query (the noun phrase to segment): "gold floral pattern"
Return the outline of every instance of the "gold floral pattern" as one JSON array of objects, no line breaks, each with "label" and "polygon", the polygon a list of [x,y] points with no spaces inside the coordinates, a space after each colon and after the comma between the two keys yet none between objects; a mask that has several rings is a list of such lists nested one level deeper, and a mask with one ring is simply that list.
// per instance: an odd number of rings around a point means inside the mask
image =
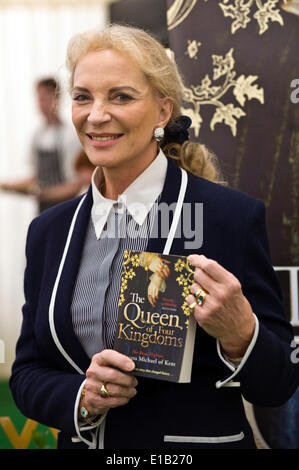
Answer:
[{"label": "gold floral pattern", "polygon": [[299,4],[298,0],[283,0],[283,3],[281,4],[281,8],[289,13],[299,16]]},{"label": "gold floral pattern", "polygon": [[[234,34],[240,29],[245,29],[252,19],[251,14],[257,22],[259,26],[259,33],[260,35],[264,33],[268,30],[270,22],[278,22],[282,27],[284,23],[278,7],[281,0],[222,0],[219,5],[225,17],[229,17],[233,19],[231,26],[231,33]],[[167,19],[168,29],[172,30],[185,20],[196,4],[198,0],[174,0],[167,12]],[[284,4],[283,8],[287,9]],[[203,0],[206,2],[209,0]]]},{"label": "gold floral pattern", "polygon": [[197,2],[197,0],[174,0],[171,6],[168,8],[167,13],[167,22],[168,28],[169,30],[173,29],[179,25],[179,24],[185,20],[185,19],[190,13]]},{"label": "gold floral pattern", "polygon": [[250,15],[254,7],[257,9],[253,15],[253,18],[258,22],[260,35],[269,29],[269,22],[278,22],[282,27],[283,23],[283,19],[279,11],[276,7],[279,6],[279,0],[267,0],[265,3],[261,0],[223,0],[223,2],[219,4],[225,17],[230,17],[234,20],[231,26],[231,33],[234,34],[241,28],[246,28],[251,19]]},{"label": "gold floral pattern", "polygon": [[[229,126],[234,137],[237,135],[237,121],[246,114],[243,108],[247,100],[256,99],[264,104],[264,89],[259,87],[254,83],[259,77],[254,75],[236,77],[237,73],[234,69],[235,65],[233,54],[234,49],[232,47],[224,57],[219,55],[212,55],[213,65],[213,79],[207,73],[200,84],[184,88],[184,102],[193,104],[193,108],[183,107],[182,112],[190,117],[192,121],[192,128],[194,129],[195,137],[198,137],[201,125],[203,120],[200,114],[200,107],[206,105],[215,106],[216,110],[211,120],[210,125],[211,130],[215,131],[215,125],[222,122],[226,125]],[[226,95],[230,88],[233,90],[233,95],[240,106],[237,106],[233,103],[224,104],[221,100],[224,95]],[[223,83],[219,84],[214,83],[221,78],[223,77]]]},{"label": "gold floral pattern", "polygon": [[174,270],[181,274],[175,279],[181,288],[181,296],[185,299],[181,306],[181,308],[185,316],[187,317],[185,321],[187,327],[189,323],[189,318],[192,311],[188,305],[186,299],[190,293],[190,288],[194,281],[193,280],[194,270],[190,266],[187,260],[182,259],[178,259],[174,266]]},{"label": "gold floral pattern", "polygon": [[201,47],[201,42],[199,42],[195,40],[188,40],[188,44],[186,54],[188,54],[189,58],[193,59],[197,59],[198,58],[197,56],[200,45]]},{"label": "gold floral pattern", "polygon": [[128,284],[128,279],[130,280],[134,278],[136,275],[136,273],[133,268],[139,267],[140,263],[139,258],[139,254],[137,253],[132,252],[128,250],[125,250],[124,253],[123,267],[121,281],[120,293],[119,300],[119,304],[117,305],[121,306],[124,303],[125,299],[125,291],[127,290]]}]

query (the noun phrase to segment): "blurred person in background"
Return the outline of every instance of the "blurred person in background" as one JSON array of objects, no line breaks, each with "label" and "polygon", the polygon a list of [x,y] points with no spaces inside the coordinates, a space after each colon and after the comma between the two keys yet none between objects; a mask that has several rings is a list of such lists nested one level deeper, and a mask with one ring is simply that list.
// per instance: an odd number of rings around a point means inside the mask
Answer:
[{"label": "blurred person in background", "polygon": [[[50,77],[38,81],[36,84],[36,94],[39,109],[44,119],[43,125],[36,130],[32,139],[30,155],[30,163],[33,170],[32,175],[28,178],[17,181],[5,182],[0,183],[0,189],[25,194],[37,196],[40,212],[63,200],[73,197],[80,189],[80,183],[75,179],[74,168],[74,164],[75,158],[81,148],[74,132],[73,128],[62,121],[59,115],[59,107],[60,87],[58,82],[54,78]],[[50,188],[52,188],[49,201],[44,193],[41,197],[41,193]],[[69,191],[60,187],[67,182]]]},{"label": "blurred person in background", "polygon": [[92,177],[92,175],[95,169],[96,168],[88,158],[85,152],[82,150],[78,156],[75,163],[75,169],[77,176],[79,182],[81,186],[80,191],[81,194],[85,193],[88,189],[90,185]]},{"label": "blurred person in background", "polygon": [[55,203],[59,200],[63,201],[84,193],[88,190],[95,167],[90,161],[82,149],[77,156],[74,163],[74,168],[76,177],[75,181],[71,182],[67,182],[63,184],[52,187],[47,188],[41,191],[38,196],[39,201],[51,202]]}]

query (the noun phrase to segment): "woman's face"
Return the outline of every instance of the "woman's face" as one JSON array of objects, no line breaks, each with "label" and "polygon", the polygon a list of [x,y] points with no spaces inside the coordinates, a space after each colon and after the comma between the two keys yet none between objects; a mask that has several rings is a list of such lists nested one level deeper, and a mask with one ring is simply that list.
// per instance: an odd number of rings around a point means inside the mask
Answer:
[{"label": "woman's face", "polygon": [[110,49],[100,51],[90,52],[79,61],[75,69],[72,93],[72,119],[78,135],[85,152],[94,165],[100,165],[104,167],[131,170],[137,172],[143,171],[157,155],[157,144],[153,137],[153,132],[156,127],[165,127],[170,117],[172,109],[172,101],[167,98],[160,98],[154,93],[139,66],[126,54]]}]

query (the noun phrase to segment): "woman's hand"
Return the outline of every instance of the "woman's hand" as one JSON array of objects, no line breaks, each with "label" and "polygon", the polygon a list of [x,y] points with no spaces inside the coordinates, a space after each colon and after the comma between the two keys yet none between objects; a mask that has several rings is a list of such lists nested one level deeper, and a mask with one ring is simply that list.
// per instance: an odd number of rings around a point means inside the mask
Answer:
[{"label": "woman's hand", "polygon": [[151,281],[148,287],[148,299],[152,306],[155,307],[159,294],[162,282],[163,282],[163,279],[159,276],[156,274],[154,274],[151,279]]},{"label": "woman's hand", "polygon": [[[105,350],[93,356],[91,363],[86,372],[85,395],[81,401],[79,407],[84,406],[87,410],[89,414],[94,416],[105,413],[108,409],[126,405],[136,394],[137,379],[133,376],[126,373],[134,370],[135,366],[134,362],[126,356],[114,350]],[[101,397],[100,392],[102,386],[104,382],[110,397],[105,398]]]},{"label": "woman's hand", "polygon": [[[194,294],[201,288],[208,294],[200,307],[197,303],[194,309],[194,316],[200,326],[210,335],[218,339],[225,353],[232,359],[243,356],[247,349],[253,336],[255,328],[255,319],[250,304],[243,294],[240,282],[235,276],[225,269],[215,261],[207,258],[203,255],[192,255],[188,257],[190,264],[196,267],[194,277],[195,282],[191,287],[190,291]],[[190,295],[186,301],[190,305],[197,301],[194,296]]]},{"label": "woman's hand", "polygon": [[150,270],[163,279],[165,279],[169,276],[170,272],[168,265],[170,263],[167,259],[162,259],[158,256],[156,256],[151,262],[148,267]]}]

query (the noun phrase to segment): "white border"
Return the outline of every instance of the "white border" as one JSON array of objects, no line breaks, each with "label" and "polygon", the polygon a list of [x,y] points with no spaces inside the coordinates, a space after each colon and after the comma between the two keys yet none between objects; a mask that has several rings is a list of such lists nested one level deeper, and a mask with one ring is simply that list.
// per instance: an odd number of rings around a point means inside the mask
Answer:
[{"label": "white border", "polygon": [[165,255],[169,254],[173,241],[181,213],[186,190],[187,186],[188,179],[187,172],[183,169],[181,169],[182,176],[181,181],[181,185],[179,194],[173,219],[172,223],[165,246],[163,252],[164,256]]},{"label": "white border", "polygon": [[51,333],[56,346],[60,352],[64,357],[72,366],[75,370],[81,374],[84,374],[80,367],[74,362],[64,349],[59,340],[56,331],[54,321],[54,310],[57,291],[64,264],[67,254],[73,232],[78,213],[86,197],[86,194],[81,200],[77,207],[72,220],[67,239],[62,257],[59,268],[58,273],[54,285],[53,289],[50,303],[49,308],[49,321]]},{"label": "white border", "polygon": [[256,324],[254,334],[249,346],[248,346],[247,350],[240,363],[237,367],[235,367],[222,356],[221,351],[221,346],[219,341],[217,338],[217,350],[218,354],[221,359],[233,373],[233,374],[226,379],[222,381],[220,380],[216,382],[216,388],[220,388],[226,384],[238,374],[243,367],[247,360],[256,342],[259,331],[259,322],[256,316],[257,315],[254,315]]}]

